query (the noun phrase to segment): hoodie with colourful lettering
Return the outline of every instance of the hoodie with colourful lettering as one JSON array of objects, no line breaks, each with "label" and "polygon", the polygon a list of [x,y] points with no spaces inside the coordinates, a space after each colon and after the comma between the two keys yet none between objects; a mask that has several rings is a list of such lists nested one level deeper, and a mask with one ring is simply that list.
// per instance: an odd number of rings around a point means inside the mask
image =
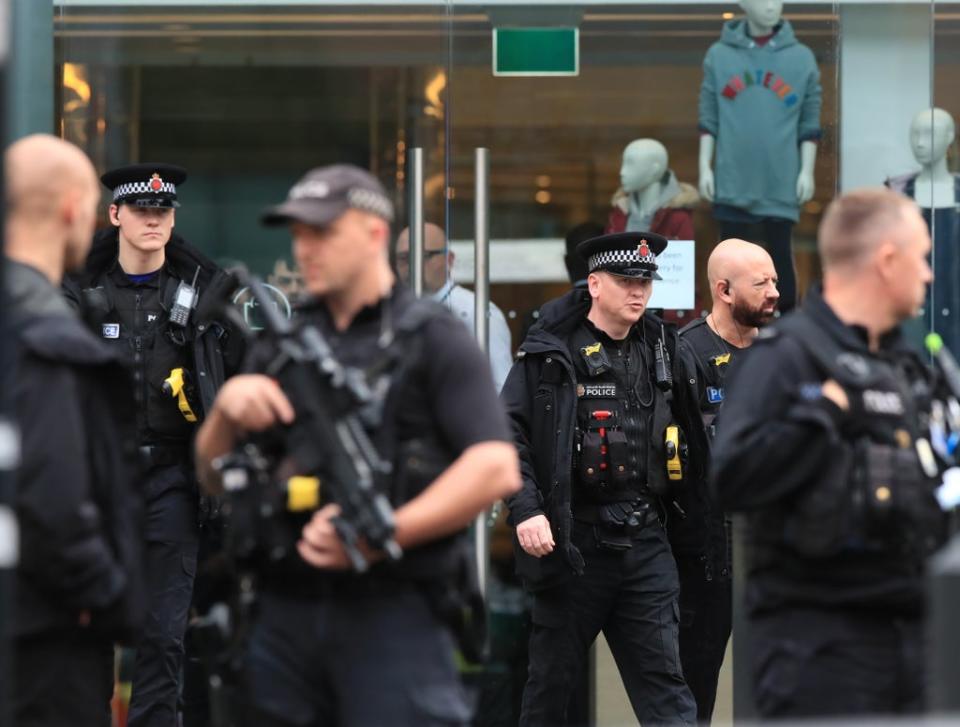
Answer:
[{"label": "hoodie with colourful lettering", "polygon": [[789,21],[783,20],[766,44],[759,44],[748,35],[746,20],[739,19],[726,22],[719,42],[712,44],[704,59],[704,78],[700,93],[699,110],[700,131],[715,136],[715,203],[739,208],[761,217],[777,217],[795,221],[799,218],[796,184],[800,168],[800,142],[819,139],[820,133],[821,90],[818,67],[811,49],[797,41]]}]

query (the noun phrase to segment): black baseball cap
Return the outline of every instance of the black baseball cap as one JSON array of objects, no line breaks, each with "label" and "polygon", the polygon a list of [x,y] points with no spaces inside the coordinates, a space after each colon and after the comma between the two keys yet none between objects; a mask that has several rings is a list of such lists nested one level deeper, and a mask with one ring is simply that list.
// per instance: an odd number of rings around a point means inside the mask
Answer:
[{"label": "black baseball cap", "polygon": [[389,222],[393,222],[394,214],[393,205],[380,181],[367,171],[352,165],[341,164],[315,168],[309,171],[291,188],[286,201],[266,210],[260,219],[265,226],[285,225],[295,221],[318,227],[327,226],[347,210],[352,208],[373,214]]},{"label": "black baseball cap", "polygon": [[657,272],[658,266],[655,258],[662,253],[669,242],[663,236],[647,232],[624,232],[603,235],[584,241],[577,246],[577,252],[586,261],[589,273],[602,271],[624,277],[658,280],[662,279]]},{"label": "black baseball cap", "polygon": [[114,204],[131,204],[143,207],[175,208],[180,206],[177,200],[177,187],[186,181],[187,173],[185,169],[179,166],[163,163],[141,163],[117,168],[108,171],[101,176],[101,182],[112,192]]}]

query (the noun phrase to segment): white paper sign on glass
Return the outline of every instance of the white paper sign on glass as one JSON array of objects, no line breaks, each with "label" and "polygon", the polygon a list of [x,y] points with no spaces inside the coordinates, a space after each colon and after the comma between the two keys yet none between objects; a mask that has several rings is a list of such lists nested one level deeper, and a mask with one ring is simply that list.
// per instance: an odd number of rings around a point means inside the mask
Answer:
[{"label": "white paper sign on glass", "polygon": [[695,303],[695,243],[691,240],[670,240],[664,252],[657,257],[658,271],[663,280],[654,281],[652,297],[648,307],[672,310],[693,310]]}]

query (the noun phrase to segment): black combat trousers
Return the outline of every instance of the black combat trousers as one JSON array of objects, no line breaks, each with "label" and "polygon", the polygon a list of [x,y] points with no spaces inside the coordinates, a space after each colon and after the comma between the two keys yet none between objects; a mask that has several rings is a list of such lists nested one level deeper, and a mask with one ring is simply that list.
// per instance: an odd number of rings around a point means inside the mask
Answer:
[{"label": "black combat trousers", "polygon": [[732,581],[728,568],[715,573],[705,557],[694,554],[675,553],[680,583],[680,628],[679,632],[681,661],[684,676],[696,702],[698,723],[710,724],[715,704],[718,681],[732,627]]},{"label": "black combat trousers", "polygon": [[146,483],[147,515],[145,558],[148,612],[141,638],[137,645],[128,722],[129,727],[170,727],[177,724],[177,711],[180,677],[184,652],[184,640],[196,571],[199,534],[197,519],[197,490],[190,464],[156,467],[149,472]]},{"label": "black combat trousers", "polygon": [[15,669],[11,693],[14,704],[15,726],[24,727],[111,727],[111,701],[114,683],[113,674],[114,652],[110,639],[78,627],[51,631],[15,639]]},{"label": "black combat trousers", "polygon": [[379,724],[395,727],[448,727],[469,725],[470,714],[454,661],[455,645],[450,634],[433,613],[424,593],[413,585],[401,583],[378,584],[370,581],[355,589],[337,589],[321,597],[291,596],[268,592],[262,595],[247,652],[246,694],[250,703],[240,708],[246,727],[368,727]]},{"label": "black combat trousers", "polygon": [[633,536],[630,549],[616,550],[603,547],[601,527],[574,521],[572,539],[585,559],[584,573],[561,586],[535,594],[529,652],[529,676],[524,692],[520,724],[526,727],[553,727],[567,723],[569,696],[591,645],[601,631],[606,637],[637,718],[645,725],[694,725],[696,706],[681,672],[678,640],[679,618],[677,569],[663,529],[657,521],[647,525]]},{"label": "black combat trousers", "polygon": [[859,719],[884,715],[917,714],[923,710],[925,683],[923,623],[920,619],[906,620],[870,613],[840,612],[815,609],[788,609],[751,618],[754,696],[759,714],[766,719],[818,718],[855,716]]}]

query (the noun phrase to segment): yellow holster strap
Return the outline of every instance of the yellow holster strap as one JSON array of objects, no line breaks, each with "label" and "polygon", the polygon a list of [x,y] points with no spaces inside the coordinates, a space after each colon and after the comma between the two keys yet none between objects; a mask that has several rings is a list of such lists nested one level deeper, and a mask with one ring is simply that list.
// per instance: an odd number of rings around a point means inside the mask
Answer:
[{"label": "yellow holster strap", "polygon": [[182,367],[172,369],[168,377],[164,382],[163,389],[169,395],[177,398],[178,407],[181,413],[188,422],[197,422],[197,417],[191,407],[185,391],[185,375]]},{"label": "yellow holster strap", "polygon": [[680,452],[680,438],[679,427],[675,425],[669,425],[665,431],[665,445],[666,467],[669,481],[677,481],[682,479],[682,466]]}]

